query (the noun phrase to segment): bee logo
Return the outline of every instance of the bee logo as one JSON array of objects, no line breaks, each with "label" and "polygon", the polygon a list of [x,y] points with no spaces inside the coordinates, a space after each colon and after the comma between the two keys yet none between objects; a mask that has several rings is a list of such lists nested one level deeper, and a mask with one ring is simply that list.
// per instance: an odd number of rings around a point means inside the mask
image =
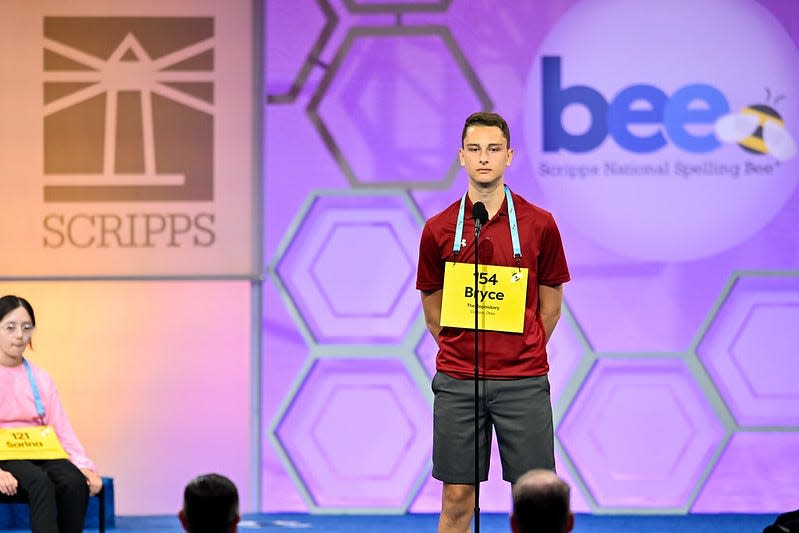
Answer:
[{"label": "bee logo", "polygon": [[[721,117],[715,124],[715,131],[720,140],[730,143],[736,143],[743,149],[751,153],[760,154],[770,154],[779,160],[786,160],[794,156],[797,150],[796,144],[790,134],[785,128],[783,119],[775,109],[765,104],[755,104],[744,108],[738,113],[731,113]],[[779,96],[772,102],[775,106],[783,97]],[[770,92],[767,88],[767,101],[770,100]]]}]

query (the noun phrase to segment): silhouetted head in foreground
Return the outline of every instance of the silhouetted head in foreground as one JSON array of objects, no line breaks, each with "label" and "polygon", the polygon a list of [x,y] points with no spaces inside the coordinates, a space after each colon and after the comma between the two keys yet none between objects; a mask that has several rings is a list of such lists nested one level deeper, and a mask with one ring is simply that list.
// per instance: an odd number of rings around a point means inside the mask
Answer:
[{"label": "silhouetted head in foreground", "polygon": [[179,513],[179,517],[184,529],[189,533],[228,533],[235,532],[240,518],[239,513],[239,499],[236,487],[230,479],[218,474],[206,474],[197,477],[190,481],[184,491],[184,499],[183,508]]},{"label": "silhouetted head in foreground", "polygon": [[514,533],[566,533],[572,530],[574,523],[574,517],[570,509],[570,487],[552,471],[536,469],[526,473],[519,478],[513,487],[513,510],[510,518],[511,528]]}]

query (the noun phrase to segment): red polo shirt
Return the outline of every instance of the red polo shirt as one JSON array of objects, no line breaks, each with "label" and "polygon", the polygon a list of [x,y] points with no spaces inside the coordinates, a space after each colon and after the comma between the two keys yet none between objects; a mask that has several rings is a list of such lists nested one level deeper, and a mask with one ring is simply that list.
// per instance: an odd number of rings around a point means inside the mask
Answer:
[{"label": "red polo shirt", "polygon": [[[505,379],[544,375],[548,373],[545,332],[538,310],[538,285],[556,286],[570,279],[560,235],[552,215],[512,192],[517,221],[522,254],[521,265],[529,271],[524,327],[522,334],[481,330],[479,337],[480,375],[490,379]],[[421,238],[416,288],[421,291],[432,292],[443,288],[445,262],[450,261],[474,263],[474,222],[471,218],[472,204],[467,195],[463,233],[466,244],[456,256],[453,251],[453,242],[460,203],[460,199],[426,222]],[[439,350],[436,360],[436,370],[456,378],[467,379],[474,376],[474,334],[472,330],[444,326],[439,335]],[[480,264],[515,266],[506,199],[497,214],[482,226],[479,244]]]}]

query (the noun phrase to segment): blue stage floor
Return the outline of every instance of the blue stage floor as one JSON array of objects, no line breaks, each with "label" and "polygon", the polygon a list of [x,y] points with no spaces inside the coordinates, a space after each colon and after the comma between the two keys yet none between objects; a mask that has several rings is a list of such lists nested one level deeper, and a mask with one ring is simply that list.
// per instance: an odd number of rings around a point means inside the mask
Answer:
[{"label": "blue stage floor", "polygon": [[[702,533],[760,533],[764,527],[774,521],[774,515],[726,514],[722,515],[653,516],[616,516],[577,515],[574,531],[578,533],[667,533],[679,532]],[[351,515],[265,514],[245,516],[239,530],[243,532],[264,530],[270,532],[307,531],[357,533],[436,532],[438,515],[429,514],[376,516]],[[118,516],[115,530],[126,533],[178,533],[182,531],[176,516],[152,516],[142,517]],[[481,533],[509,533],[508,518],[502,514],[482,514],[481,519]]]}]

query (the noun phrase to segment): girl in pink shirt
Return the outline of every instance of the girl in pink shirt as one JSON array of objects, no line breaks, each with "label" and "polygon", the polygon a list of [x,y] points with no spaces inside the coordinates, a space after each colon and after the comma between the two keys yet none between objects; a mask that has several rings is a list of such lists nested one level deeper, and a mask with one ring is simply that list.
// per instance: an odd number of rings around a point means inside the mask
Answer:
[{"label": "girl in pink shirt", "polygon": [[5,460],[0,454],[0,497],[12,497],[18,494],[25,495],[29,503],[31,529],[33,533],[81,533],[89,495],[96,495],[102,487],[102,481],[70,425],[51,378],[41,369],[25,360],[23,353],[31,343],[31,338],[35,325],[35,316],[31,305],[24,298],[8,295],[0,298],[0,428],[22,428],[48,425],[52,427],[69,459],[27,460]]}]

